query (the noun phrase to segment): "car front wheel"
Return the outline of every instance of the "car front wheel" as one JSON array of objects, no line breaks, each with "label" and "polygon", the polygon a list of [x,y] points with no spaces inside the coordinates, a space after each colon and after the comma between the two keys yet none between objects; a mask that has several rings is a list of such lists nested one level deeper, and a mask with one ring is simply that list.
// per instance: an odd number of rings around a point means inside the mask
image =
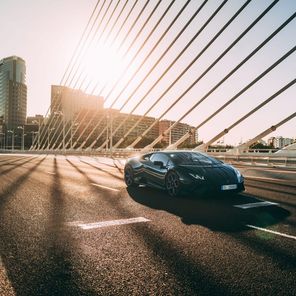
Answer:
[{"label": "car front wheel", "polygon": [[138,186],[137,182],[136,184],[134,180],[134,175],[133,171],[131,167],[126,167],[124,171],[124,176],[125,182],[128,188],[129,187],[134,187]]},{"label": "car front wheel", "polygon": [[181,187],[180,179],[176,172],[170,171],[172,172],[169,172],[166,178],[166,183],[165,181],[167,191],[170,196],[175,197],[179,195]]}]

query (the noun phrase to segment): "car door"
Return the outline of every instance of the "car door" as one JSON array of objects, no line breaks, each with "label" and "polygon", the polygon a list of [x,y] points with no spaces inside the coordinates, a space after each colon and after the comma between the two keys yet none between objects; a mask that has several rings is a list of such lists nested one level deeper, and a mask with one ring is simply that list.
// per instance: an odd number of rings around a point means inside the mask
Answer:
[{"label": "car door", "polygon": [[168,170],[167,166],[169,159],[169,157],[163,153],[156,153],[152,154],[149,160],[149,163],[146,163],[147,182],[153,185],[159,186],[163,187],[165,183],[165,176]]}]

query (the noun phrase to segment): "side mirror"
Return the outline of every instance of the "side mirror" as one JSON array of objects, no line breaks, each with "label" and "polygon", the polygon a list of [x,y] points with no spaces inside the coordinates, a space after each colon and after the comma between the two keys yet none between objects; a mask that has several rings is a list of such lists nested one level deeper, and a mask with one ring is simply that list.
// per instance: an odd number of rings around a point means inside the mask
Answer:
[{"label": "side mirror", "polygon": [[161,169],[162,167],[163,169],[164,165],[162,161],[154,161],[153,164],[160,167]]}]

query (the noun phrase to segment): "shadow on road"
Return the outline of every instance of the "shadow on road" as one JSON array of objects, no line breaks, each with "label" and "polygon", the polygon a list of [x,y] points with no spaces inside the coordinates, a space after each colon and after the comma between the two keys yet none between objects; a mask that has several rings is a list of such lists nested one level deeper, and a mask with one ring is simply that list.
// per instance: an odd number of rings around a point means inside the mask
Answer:
[{"label": "shadow on road", "polygon": [[286,210],[278,206],[270,206],[245,209],[234,207],[234,205],[252,203],[262,201],[250,196],[246,196],[241,194],[225,196],[211,196],[195,198],[186,197],[176,198],[169,197],[166,193],[145,187],[140,187],[136,188],[128,188],[127,190],[132,199],[139,203],[154,209],[163,210],[180,217],[183,223],[188,225],[193,224],[201,225],[215,231],[234,232],[248,229],[245,224],[250,224],[263,227],[277,223],[291,214]]},{"label": "shadow on road", "polygon": [[[27,195],[20,195],[19,188],[24,185],[29,186],[26,182],[46,157],[39,160],[35,160],[34,165],[28,173],[22,175],[14,181],[4,193],[0,195],[0,230],[1,234],[0,247],[0,257],[5,267],[9,279],[16,294],[21,296],[48,295],[52,296],[59,295],[95,295],[91,290],[81,285],[84,289],[78,288],[80,278],[73,265],[72,254],[76,248],[75,243],[70,232],[66,230],[64,226],[67,210],[66,196],[63,190],[62,181],[63,181],[56,158],[53,159],[52,166],[55,174],[51,176],[51,184],[49,192],[40,192],[36,201],[36,207],[30,208],[25,212],[14,200],[15,195],[22,203],[32,203],[33,196]],[[9,207],[5,205],[9,203]]]}]

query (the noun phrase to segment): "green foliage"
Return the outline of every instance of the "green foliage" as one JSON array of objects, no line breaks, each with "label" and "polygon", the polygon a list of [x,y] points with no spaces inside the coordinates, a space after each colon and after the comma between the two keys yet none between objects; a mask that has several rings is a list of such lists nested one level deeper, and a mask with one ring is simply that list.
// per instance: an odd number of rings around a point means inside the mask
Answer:
[{"label": "green foliage", "polygon": [[257,142],[259,143],[255,143],[249,147],[251,148],[249,149],[274,149],[274,146],[272,145],[265,145],[262,143]]}]

